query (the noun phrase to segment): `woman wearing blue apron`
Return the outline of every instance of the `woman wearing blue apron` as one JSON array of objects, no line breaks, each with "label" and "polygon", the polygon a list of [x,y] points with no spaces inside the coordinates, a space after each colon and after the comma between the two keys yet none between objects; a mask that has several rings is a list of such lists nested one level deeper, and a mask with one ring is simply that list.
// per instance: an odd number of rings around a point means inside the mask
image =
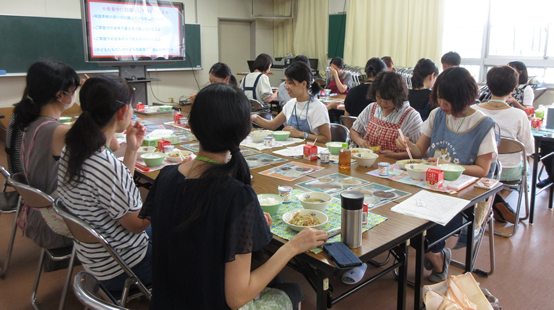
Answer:
[{"label": "woman wearing blue apron", "polygon": [[287,67],[285,74],[285,87],[289,95],[292,99],[284,105],[282,110],[274,119],[270,121],[256,115],[251,116],[252,121],[264,128],[274,130],[285,123],[284,131],[291,131],[291,137],[313,140],[324,143],[331,141],[331,135],[329,123],[329,117],[326,106],[311,94],[317,94],[320,90],[320,86],[315,82],[310,68],[304,62],[296,62]]},{"label": "woman wearing blue apron", "polygon": [[[498,153],[494,128],[495,122],[483,113],[470,107],[473,103],[478,93],[478,88],[472,76],[466,69],[459,67],[453,67],[444,71],[438,76],[430,97],[431,101],[441,109],[432,110],[428,119],[424,122],[422,135],[416,143],[398,138],[396,142],[398,148],[404,150],[408,146],[415,158],[421,158],[429,151],[429,162],[452,163],[462,165],[465,169],[464,174],[477,177],[485,177],[489,175],[492,161],[496,158]],[[451,252],[442,241],[431,247],[425,255],[427,261],[426,268],[433,271],[429,278],[431,282],[440,282],[446,280],[451,257]],[[428,231],[426,238],[431,244],[453,230],[461,224],[462,216],[460,213],[444,226],[436,225]]]},{"label": "woman wearing blue apron", "polygon": [[264,111],[270,112],[269,102],[277,100],[277,93],[273,92],[270,84],[268,74],[272,65],[272,58],[266,54],[259,54],[254,62],[252,69],[253,71],[243,78],[240,84],[240,88],[244,91],[245,95],[250,99],[254,99],[258,101],[262,104]]}]

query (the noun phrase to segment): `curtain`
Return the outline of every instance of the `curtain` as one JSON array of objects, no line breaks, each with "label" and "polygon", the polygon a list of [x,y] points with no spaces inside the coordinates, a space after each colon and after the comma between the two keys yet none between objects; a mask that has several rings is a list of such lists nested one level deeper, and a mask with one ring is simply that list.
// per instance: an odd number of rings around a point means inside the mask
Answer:
[{"label": "curtain", "polygon": [[[294,31],[293,19],[277,19],[273,21],[274,25],[274,57],[279,57],[293,52],[293,29]],[[274,15],[288,15],[289,13],[294,0],[274,0]],[[295,16],[295,13],[292,14]]]},{"label": "curtain", "polygon": [[442,55],[443,16],[444,0],[347,0],[347,14],[344,56],[345,62],[351,65],[364,67],[367,60],[373,57],[391,56],[394,60],[396,66],[409,67],[414,67],[420,58],[428,58],[432,60],[440,67],[440,59]]},{"label": "curtain", "polygon": [[295,20],[293,40],[293,51],[295,55],[304,55],[310,58],[318,58],[318,69],[321,75],[324,73],[327,66],[328,25],[329,17],[329,5],[328,0],[297,0],[297,13],[295,16]]}]

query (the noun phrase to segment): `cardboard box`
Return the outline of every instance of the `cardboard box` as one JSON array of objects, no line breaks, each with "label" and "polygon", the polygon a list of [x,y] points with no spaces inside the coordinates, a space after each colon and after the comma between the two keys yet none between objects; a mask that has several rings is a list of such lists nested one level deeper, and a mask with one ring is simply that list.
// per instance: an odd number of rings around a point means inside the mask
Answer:
[{"label": "cardboard box", "polygon": [[318,151],[317,146],[310,144],[306,144],[303,148],[303,155],[304,159],[307,159],[311,161],[313,160],[317,160],[318,157],[317,156]]},{"label": "cardboard box", "polygon": [[438,169],[431,168],[427,170],[426,175],[426,182],[427,186],[429,186],[434,189],[438,189],[439,188],[443,185],[444,181],[444,173],[442,170]]}]

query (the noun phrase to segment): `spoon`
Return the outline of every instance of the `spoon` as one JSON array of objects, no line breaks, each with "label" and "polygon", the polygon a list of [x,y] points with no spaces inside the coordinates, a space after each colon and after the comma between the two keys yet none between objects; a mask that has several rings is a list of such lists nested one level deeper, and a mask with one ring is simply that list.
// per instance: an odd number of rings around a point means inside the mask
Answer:
[{"label": "spoon", "polygon": [[398,131],[401,137],[402,141],[404,141],[406,148],[407,153],[408,153],[410,160],[413,161],[413,159],[410,149],[407,144],[407,142],[405,142],[405,138],[401,129],[399,127]]}]

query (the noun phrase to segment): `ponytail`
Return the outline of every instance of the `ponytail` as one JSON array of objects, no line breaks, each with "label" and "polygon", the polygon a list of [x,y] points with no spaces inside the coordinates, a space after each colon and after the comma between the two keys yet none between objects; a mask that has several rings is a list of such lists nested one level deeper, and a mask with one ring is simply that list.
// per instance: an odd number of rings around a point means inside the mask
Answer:
[{"label": "ponytail", "polygon": [[320,84],[314,81],[310,86],[309,90],[312,96],[314,96],[318,94],[322,89]]},{"label": "ponytail", "polygon": [[230,76],[229,85],[233,86],[238,87],[238,83],[234,75],[232,75]]},{"label": "ponytail", "polygon": [[29,125],[31,123],[39,117],[41,113],[41,107],[34,103],[34,101],[29,96],[25,95],[20,102],[16,104],[13,112],[14,118],[14,126],[20,131],[24,131]]},{"label": "ponytail", "polygon": [[381,59],[377,57],[373,57],[367,61],[365,68],[365,72],[368,79],[370,78],[374,78],[378,75],[377,74],[381,72],[386,71],[387,67],[384,61]]},{"label": "ponytail", "polygon": [[67,162],[67,171],[63,181],[69,185],[76,185],[81,182],[81,172],[84,161],[90,157],[102,147],[106,142],[106,138],[101,129],[93,119],[93,115],[89,111],[84,111],[66,134],[66,152],[69,154]]},{"label": "ponytail", "polygon": [[[207,207],[218,192],[224,189],[233,178],[247,185],[251,184],[249,167],[240,150],[239,145],[250,132],[252,125],[250,118],[250,104],[248,99],[240,89],[226,84],[219,83],[207,86],[199,92],[192,107],[189,117],[189,125],[197,138],[203,151],[215,153],[231,152],[231,160],[224,164],[213,164],[204,171],[198,180],[198,189],[191,199],[190,217],[180,225],[179,229],[187,230],[194,226],[205,214]],[[212,111],[218,111],[215,115]]]},{"label": "ponytail", "polygon": [[102,74],[89,79],[85,82],[80,92],[80,101],[83,112],[71,128],[66,134],[66,148],[67,172],[64,178],[64,182],[69,185],[76,185],[81,182],[81,173],[84,162],[99,150],[107,141],[103,130],[112,120],[114,116],[123,106],[127,105],[131,108],[130,104],[134,98],[134,92],[125,80],[115,76]]},{"label": "ponytail", "polygon": [[412,80],[412,89],[424,87],[424,79],[430,75],[434,73],[438,76],[438,69],[434,62],[429,59],[421,58],[417,63],[413,70],[412,77],[411,82]]}]

